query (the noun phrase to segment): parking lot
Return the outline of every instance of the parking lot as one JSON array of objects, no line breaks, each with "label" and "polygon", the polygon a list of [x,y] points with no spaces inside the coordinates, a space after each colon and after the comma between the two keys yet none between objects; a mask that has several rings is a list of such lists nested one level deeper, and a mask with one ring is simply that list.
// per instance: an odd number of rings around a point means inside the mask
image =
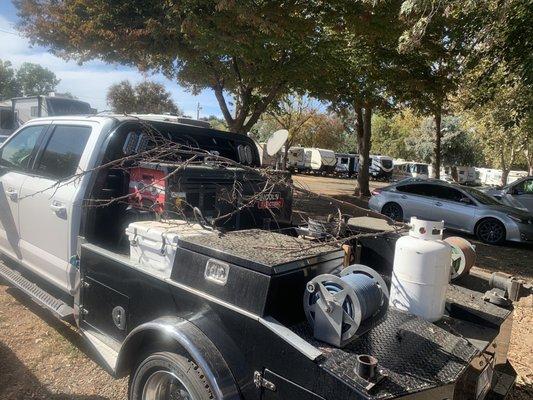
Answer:
[{"label": "parking lot", "polygon": [[[0,399],[93,400],[125,399],[126,395],[127,379],[114,380],[91,359],[87,348],[72,326],[59,322],[15,290],[11,289],[0,283]],[[529,399],[533,397],[533,295],[516,305],[510,352],[510,359],[518,374],[517,386],[512,393],[511,399]],[[488,246],[467,237],[476,244],[478,255],[475,268],[488,272],[499,270],[511,273],[533,282],[533,249],[517,244],[507,244],[503,246]],[[358,215],[366,212],[349,204],[365,207],[365,201],[353,196],[355,181],[320,177],[296,176],[295,183],[299,186],[344,202],[342,206],[343,212]],[[333,199],[319,199],[299,194],[295,200],[295,208],[303,215],[322,215],[337,211]],[[385,186],[383,182],[371,182],[372,187]]]}]

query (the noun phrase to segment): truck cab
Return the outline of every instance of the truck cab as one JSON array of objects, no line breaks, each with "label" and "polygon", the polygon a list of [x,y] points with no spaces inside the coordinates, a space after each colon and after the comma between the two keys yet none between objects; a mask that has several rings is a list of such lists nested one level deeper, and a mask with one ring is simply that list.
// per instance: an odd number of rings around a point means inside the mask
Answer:
[{"label": "truck cab", "polygon": [[[172,138],[171,140],[208,151],[214,151],[219,155],[254,167],[260,162],[252,141],[243,135],[231,134],[185,124],[171,123],[148,118],[145,122],[139,122],[138,118],[102,117],[56,117],[32,120],[16,132],[0,149],[0,208],[3,214],[0,219],[0,251],[63,291],[72,295],[75,289],[75,271],[69,261],[77,251],[78,235],[86,236],[81,230],[82,223],[89,237],[108,243],[111,248],[119,245],[112,239],[124,234],[125,224],[117,222],[125,212],[125,204],[109,204],[104,207],[87,203],[87,199],[91,198],[96,201],[129,195],[129,170],[121,166],[102,167],[103,163],[111,164],[118,159],[132,157],[134,150],[128,150],[127,146],[139,146],[139,142],[131,143],[132,134],[147,128],[148,124]],[[241,147],[248,151],[238,151]]]}]

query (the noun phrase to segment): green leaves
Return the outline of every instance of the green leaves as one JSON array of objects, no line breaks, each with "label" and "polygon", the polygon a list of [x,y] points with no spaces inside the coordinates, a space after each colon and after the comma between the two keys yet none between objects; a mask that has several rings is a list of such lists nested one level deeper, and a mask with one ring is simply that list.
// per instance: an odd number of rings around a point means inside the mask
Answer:
[{"label": "green leaves", "polygon": [[171,94],[159,83],[147,81],[142,82],[134,87],[127,80],[111,86],[108,91],[107,96],[107,102],[115,112],[122,113],[139,113],[143,114],[148,113],[161,114],[168,113],[182,116],[182,112],[171,99]]},{"label": "green leaves", "polygon": [[0,99],[3,100],[20,96],[47,95],[55,90],[60,81],[52,71],[37,64],[27,62],[22,64],[18,70],[13,69],[11,62],[0,60]]}]

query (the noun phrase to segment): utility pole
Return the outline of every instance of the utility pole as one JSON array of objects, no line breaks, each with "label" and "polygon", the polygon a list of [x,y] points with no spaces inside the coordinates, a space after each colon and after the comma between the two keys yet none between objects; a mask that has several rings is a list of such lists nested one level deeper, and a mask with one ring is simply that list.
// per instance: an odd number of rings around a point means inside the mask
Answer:
[{"label": "utility pole", "polygon": [[200,104],[200,102],[198,102],[197,105],[197,118],[195,119],[199,120],[200,110],[202,110],[202,108]]}]

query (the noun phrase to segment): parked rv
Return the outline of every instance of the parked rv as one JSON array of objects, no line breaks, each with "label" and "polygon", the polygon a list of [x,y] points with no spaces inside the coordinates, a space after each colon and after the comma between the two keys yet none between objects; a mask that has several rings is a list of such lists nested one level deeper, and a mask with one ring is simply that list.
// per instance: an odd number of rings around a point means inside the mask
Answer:
[{"label": "parked rv", "polygon": [[12,107],[14,118],[15,128],[25,123],[34,118],[50,116],[83,115],[92,114],[94,110],[91,107],[89,103],[80,100],[57,96],[40,96],[21,97],[12,99]]},{"label": "parked rv", "polygon": [[316,148],[291,147],[289,150],[289,160],[288,164],[290,169],[296,172],[312,173],[331,174],[335,173],[335,168],[337,161],[335,154],[332,150]]},{"label": "parked rv", "polygon": [[297,173],[305,170],[305,149],[302,147],[290,147],[287,156],[287,168],[292,171]]},{"label": "parked rv", "polygon": [[357,174],[359,159],[358,154],[342,153],[337,153],[335,154],[337,161],[335,169],[335,174],[342,176],[351,177]]},{"label": "parked rv", "polygon": [[371,178],[378,180],[388,180],[392,177],[393,167],[393,160],[391,157],[379,155],[370,155],[369,166],[369,173]]},{"label": "parked rv", "polygon": [[309,165],[309,172],[314,173],[330,174],[334,173],[337,160],[335,154],[332,150],[317,148],[305,148],[305,165]]},{"label": "parked rv", "polygon": [[449,182],[453,182],[458,183],[464,185],[475,185],[477,180],[478,180],[476,170],[474,167],[460,166],[446,166],[440,168],[440,179]]},{"label": "parked rv", "polygon": [[424,163],[401,161],[394,161],[393,177],[396,179],[411,178],[429,178],[429,164]]},{"label": "parked rv", "polygon": [[10,101],[5,101],[0,103],[0,141],[4,141],[14,130],[14,121],[12,107]]}]

